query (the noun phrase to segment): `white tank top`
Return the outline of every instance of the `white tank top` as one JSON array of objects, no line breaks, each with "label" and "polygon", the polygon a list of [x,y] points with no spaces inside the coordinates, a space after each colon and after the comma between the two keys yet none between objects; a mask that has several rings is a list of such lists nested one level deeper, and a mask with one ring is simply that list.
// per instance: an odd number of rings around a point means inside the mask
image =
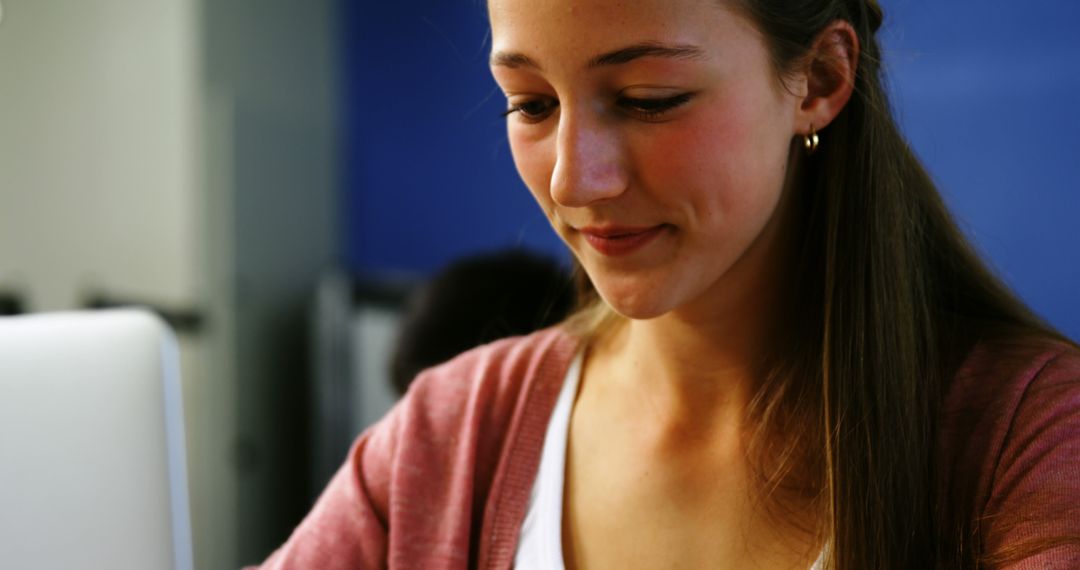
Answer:
[{"label": "white tank top", "polygon": [[566,449],[569,421],[580,379],[583,353],[579,352],[572,361],[560,392],[546,432],[537,476],[531,492],[528,510],[521,528],[514,566],[515,570],[565,570],[562,554],[561,529]]},{"label": "white tank top", "polygon": [[[563,496],[566,450],[570,417],[580,381],[583,353],[579,353],[572,361],[561,389],[546,432],[538,472],[530,496],[529,506],[520,531],[514,566],[515,570],[565,570],[561,537]],[[823,551],[809,570],[821,570],[824,556]]]}]

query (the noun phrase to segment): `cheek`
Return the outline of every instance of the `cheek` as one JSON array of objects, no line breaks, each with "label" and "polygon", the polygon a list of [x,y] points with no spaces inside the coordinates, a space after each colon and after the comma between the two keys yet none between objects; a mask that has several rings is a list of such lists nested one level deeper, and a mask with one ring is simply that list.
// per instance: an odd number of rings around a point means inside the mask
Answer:
[{"label": "cheek", "polygon": [[700,223],[711,217],[749,215],[757,217],[774,205],[782,189],[787,158],[787,140],[782,124],[768,114],[772,111],[750,101],[725,101],[715,103],[711,112],[702,111],[687,122],[675,123],[641,140],[639,164],[650,164],[646,170],[639,173],[648,188],[667,189],[655,198],[662,201],[677,200],[692,210],[691,215]]}]

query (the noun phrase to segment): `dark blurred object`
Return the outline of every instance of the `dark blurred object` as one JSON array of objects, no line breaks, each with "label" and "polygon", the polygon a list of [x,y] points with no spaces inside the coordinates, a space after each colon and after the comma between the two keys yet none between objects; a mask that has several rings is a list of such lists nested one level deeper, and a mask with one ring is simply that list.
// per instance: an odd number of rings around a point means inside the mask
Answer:
[{"label": "dark blurred object", "polygon": [[574,285],[568,273],[551,259],[517,250],[468,257],[450,264],[418,292],[406,310],[392,362],[391,379],[396,390],[403,394],[419,371],[443,362],[471,348],[505,337],[524,334],[558,323],[568,315],[574,304]]},{"label": "dark blurred object", "polygon": [[418,294],[421,281],[415,278],[390,278],[386,277],[374,278],[356,277],[351,284],[351,297],[353,306],[368,306],[383,307],[395,311],[399,311],[408,306],[413,298]]},{"label": "dark blurred object", "polygon": [[204,324],[204,319],[201,313],[192,309],[167,308],[162,305],[142,300],[118,297],[103,293],[97,292],[89,295],[84,299],[83,306],[89,309],[109,309],[134,307],[146,309],[157,314],[175,331],[180,334],[190,334],[197,333]]},{"label": "dark blurred object", "polygon": [[0,291],[0,316],[12,316],[24,314],[26,308],[21,295],[11,291]]}]

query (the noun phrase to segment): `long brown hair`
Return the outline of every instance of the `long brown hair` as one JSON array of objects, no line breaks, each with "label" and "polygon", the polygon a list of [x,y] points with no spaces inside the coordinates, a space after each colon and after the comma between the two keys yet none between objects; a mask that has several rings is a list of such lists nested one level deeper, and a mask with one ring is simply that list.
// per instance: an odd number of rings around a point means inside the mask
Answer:
[{"label": "long brown hair", "polygon": [[[884,16],[876,0],[736,0],[736,4],[764,35],[780,78],[802,63],[820,32],[837,19],[853,25],[861,45],[852,99],[822,134],[823,145],[810,159],[798,161],[793,199],[799,235],[792,291],[797,291],[781,355],[772,359],[748,411],[759,430],[750,447],[764,458],[763,484],[770,494],[794,488],[820,515],[820,526],[809,530],[828,545],[826,567],[848,569],[968,567],[1001,560],[1000,554],[977,551],[976,522],[949,504],[941,487],[936,456],[943,389],[973,345],[980,340],[1034,338],[1054,339],[1072,344],[1032,312],[990,271],[956,226],[931,179],[897,129],[883,85],[880,47],[875,36]],[[570,326],[595,333],[617,318],[603,304],[583,271],[578,268],[581,307]],[[1035,543],[1010,552],[1016,559],[1040,547]],[[787,480],[797,472],[802,475],[795,486]]]}]

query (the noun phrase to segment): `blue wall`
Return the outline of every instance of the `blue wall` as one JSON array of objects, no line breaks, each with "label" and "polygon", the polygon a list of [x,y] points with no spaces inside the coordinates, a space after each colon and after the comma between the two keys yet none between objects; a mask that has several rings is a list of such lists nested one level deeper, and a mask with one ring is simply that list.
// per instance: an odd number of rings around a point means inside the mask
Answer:
[{"label": "blue wall", "polygon": [[947,2],[935,0],[885,0],[887,23],[882,35],[900,122],[910,141],[935,178],[961,224],[1002,275],[1035,309],[1075,339],[1080,339],[1080,182],[1080,1],[1073,0],[1033,0],[1026,2],[995,0],[970,0]]},{"label": "blue wall", "polygon": [[[881,33],[900,123],[939,184],[962,224],[1010,284],[1039,311],[1075,338],[1080,338],[1080,201],[1080,3],[1075,0],[1033,0],[1026,2],[995,0],[882,0],[887,22]],[[344,2],[345,170],[344,250],[348,267],[362,273],[401,271],[427,273],[461,254],[508,245],[526,245],[562,256],[562,248],[515,173],[499,113],[505,105],[487,71],[487,27],[482,0],[425,0],[406,3]]]},{"label": "blue wall", "polygon": [[485,8],[481,0],[423,0],[404,3],[345,1],[345,9],[345,164],[345,253],[347,266],[359,273],[402,271],[428,273],[462,254],[505,246],[522,245],[564,256],[563,248],[515,172],[505,133],[505,100],[489,75],[487,60],[490,48]]}]

